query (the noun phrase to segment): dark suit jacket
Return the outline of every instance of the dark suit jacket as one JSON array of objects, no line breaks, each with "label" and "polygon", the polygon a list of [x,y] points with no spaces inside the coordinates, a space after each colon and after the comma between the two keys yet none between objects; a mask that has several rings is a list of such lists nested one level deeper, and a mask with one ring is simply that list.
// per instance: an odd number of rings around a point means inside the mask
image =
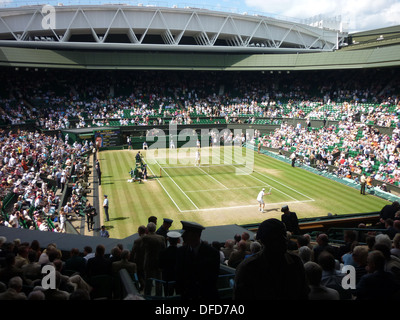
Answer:
[{"label": "dark suit jacket", "polygon": [[287,231],[290,231],[291,233],[296,235],[300,233],[300,232],[297,215],[295,212],[288,212],[283,214],[282,213],[281,219],[284,224],[285,224]]},{"label": "dark suit jacket", "polygon": [[87,262],[86,273],[88,278],[99,275],[111,275],[112,271],[111,266],[111,261],[108,259],[104,257],[99,257],[95,256],[95,257],[88,260]]},{"label": "dark suit jacket", "polygon": [[176,246],[169,246],[164,250],[160,252],[159,263],[160,263],[160,267],[162,270],[162,276],[163,280],[168,281],[175,281],[176,279],[176,271],[177,257],[177,253],[178,247]]},{"label": "dark suit jacket", "polygon": [[144,256],[143,267],[146,273],[147,271],[159,269],[159,255],[161,251],[165,249],[166,246],[164,237],[155,233],[150,233],[143,236],[142,241],[142,248],[144,251]]},{"label": "dark suit jacket", "polygon": [[309,288],[306,282],[306,278],[303,263],[299,256],[295,254],[287,252],[281,256],[269,257],[262,251],[246,259],[237,267],[235,279],[234,296],[234,300],[305,300],[308,298]]},{"label": "dark suit jacket", "polygon": [[80,273],[80,275],[84,275],[86,270],[86,261],[83,257],[79,256],[73,256],[69,258],[65,263],[63,270],[70,270],[75,271]]},{"label": "dark suit jacket", "polygon": [[217,283],[218,279],[220,263],[220,256],[218,251],[202,241],[196,255],[193,254],[190,247],[186,246],[179,247],[177,251],[177,278],[176,289],[177,293],[181,295],[183,299],[195,300],[202,299],[217,299],[218,297]]},{"label": "dark suit jacket", "polygon": [[143,271],[144,253],[144,249],[142,246],[142,241],[143,237],[140,237],[134,241],[131,252],[131,261],[135,263],[136,263],[137,267],[139,273]]},{"label": "dark suit jacket", "polygon": [[396,298],[399,299],[400,289],[400,285],[396,282],[395,277],[391,273],[384,271],[378,271],[366,274],[362,276],[356,287],[356,296],[357,300],[384,300],[395,299],[394,295],[397,294]]}]

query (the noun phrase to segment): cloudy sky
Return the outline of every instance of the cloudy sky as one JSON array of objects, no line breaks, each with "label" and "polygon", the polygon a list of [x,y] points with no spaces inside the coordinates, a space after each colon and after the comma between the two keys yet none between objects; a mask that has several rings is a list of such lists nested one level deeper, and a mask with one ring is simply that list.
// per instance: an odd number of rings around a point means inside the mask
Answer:
[{"label": "cloudy sky", "polygon": [[365,30],[396,25],[400,25],[400,0],[306,0],[245,0],[246,5],[254,10],[258,10],[273,13],[277,13],[283,16],[305,19],[311,17],[322,14],[330,17],[337,16],[341,16],[342,21],[348,23],[351,30]]},{"label": "cloudy sky", "polygon": [[57,5],[57,3],[70,4],[89,4],[112,3],[128,3],[134,5],[141,3],[145,5],[151,5],[172,7],[174,5],[181,7],[189,6],[196,7],[205,8],[237,13],[260,14],[285,19],[290,19],[293,21],[302,20],[320,15],[331,18],[340,16],[342,22],[347,25],[347,30],[351,32],[367,30],[389,26],[400,25],[400,0],[128,0],[59,0],[0,0],[0,7],[6,7],[33,4],[46,4]]}]

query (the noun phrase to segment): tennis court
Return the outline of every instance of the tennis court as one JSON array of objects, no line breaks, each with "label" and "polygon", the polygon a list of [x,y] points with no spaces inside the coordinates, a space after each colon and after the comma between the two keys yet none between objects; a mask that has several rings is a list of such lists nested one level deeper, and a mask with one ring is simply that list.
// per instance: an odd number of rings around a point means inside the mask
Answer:
[{"label": "tennis court", "polygon": [[[345,214],[378,211],[389,202],[372,195],[363,196],[355,189],[299,168],[293,168],[288,164],[245,148],[235,147],[200,148],[208,151],[202,152],[200,167],[196,163],[194,151],[182,149],[160,149],[156,153],[140,150],[143,155],[143,162],[147,164],[149,178],[144,183],[129,182],[131,168],[135,165],[135,156],[139,150],[125,150],[103,151],[98,154],[102,170],[102,184],[99,191],[100,195],[107,194],[110,202],[110,222],[104,222],[114,237],[125,237],[137,232],[138,225],[147,225],[147,218],[152,215],[157,216],[160,222],[166,217],[176,221],[171,229],[181,229],[180,220],[196,221],[206,226],[258,223],[270,217],[280,218],[282,205],[288,204],[291,210],[296,212],[299,218],[324,216],[328,214]],[[271,189],[271,195],[264,196],[265,212],[261,213],[258,209],[257,195],[263,187],[267,193]]]},{"label": "tennis court", "polygon": [[236,209],[246,207],[257,207],[256,196],[261,189],[265,188],[266,192],[271,192],[266,201],[271,205],[282,203],[296,203],[300,202],[313,201],[313,199],[302,192],[280,182],[272,177],[257,171],[253,168],[249,171],[245,165],[217,163],[197,166],[193,165],[171,166],[166,166],[160,165],[157,160],[151,169],[155,172],[160,171],[160,177],[158,181],[179,212],[184,212],[205,210]]}]

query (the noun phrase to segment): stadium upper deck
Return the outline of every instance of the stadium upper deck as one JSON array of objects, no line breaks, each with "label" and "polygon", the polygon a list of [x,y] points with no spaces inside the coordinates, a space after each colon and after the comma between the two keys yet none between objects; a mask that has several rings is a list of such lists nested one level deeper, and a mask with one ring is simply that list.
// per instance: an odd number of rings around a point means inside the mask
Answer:
[{"label": "stadium upper deck", "polygon": [[348,34],[335,30],[318,28],[303,24],[285,21],[259,15],[235,14],[188,7],[184,8],[173,8],[146,6],[114,5],[42,6],[40,5],[1,9],[0,14],[0,45],[10,45],[16,47],[93,49],[173,51],[250,52],[258,53],[283,52],[308,52],[331,51],[338,48]]},{"label": "stadium upper deck", "polygon": [[[337,30],[315,27],[296,22],[287,21],[259,15],[250,15],[215,11],[196,8],[173,8],[146,6],[114,5],[88,5],[45,7],[40,5],[0,9],[0,66],[47,68],[174,70],[274,71],[353,69],[391,67],[400,65],[400,37],[396,27],[388,33],[381,30],[376,31],[383,37],[370,40],[366,43],[357,41],[363,34],[351,35]],[[376,32],[368,32],[374,36]]]}]

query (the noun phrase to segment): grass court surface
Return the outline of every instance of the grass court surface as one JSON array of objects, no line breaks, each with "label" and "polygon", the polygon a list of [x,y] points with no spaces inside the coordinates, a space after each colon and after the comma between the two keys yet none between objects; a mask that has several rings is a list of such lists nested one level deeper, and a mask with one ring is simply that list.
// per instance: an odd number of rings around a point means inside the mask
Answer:
[{"label": "grass court surface", "polygon": [[[143,155],[143,160],[148,166],[148,179],[144,182],[127,182],[130,178],[129,172],[135,165],[135,157],[138,150],[101,151],[98,155],[102,172],[102,183],[99,191],[100,195],[101,221],[108,229],[112,238],[123,238],[136,233],[139,225],[147,225],[147,218],[152,215],[158,216],[158,227],[162,224],[162,218],[169,218],[174,220],[170,230],[181,229],[181,220],[195,221],[205,226],[258,223],[272,217],[280,219],[280,208],[285,204],[301,218],[325,216],[329,213],[336,214],[345,214],[378,211],[389,202],[372,195],[361,196],[358,190],[309,172],[300,168],[293,168],[288,164],[248,149],[237,147],[218,147],[214,148],[202,148],[200,167],[195,165],[195,149],[168,149],[155,151],[140,151]],[[263,187],[272,194],[264,196],[265,212],[258,211],[257,195]],[[103,194],[108,194],[110,222],[104,222],[102,205]]]}]

